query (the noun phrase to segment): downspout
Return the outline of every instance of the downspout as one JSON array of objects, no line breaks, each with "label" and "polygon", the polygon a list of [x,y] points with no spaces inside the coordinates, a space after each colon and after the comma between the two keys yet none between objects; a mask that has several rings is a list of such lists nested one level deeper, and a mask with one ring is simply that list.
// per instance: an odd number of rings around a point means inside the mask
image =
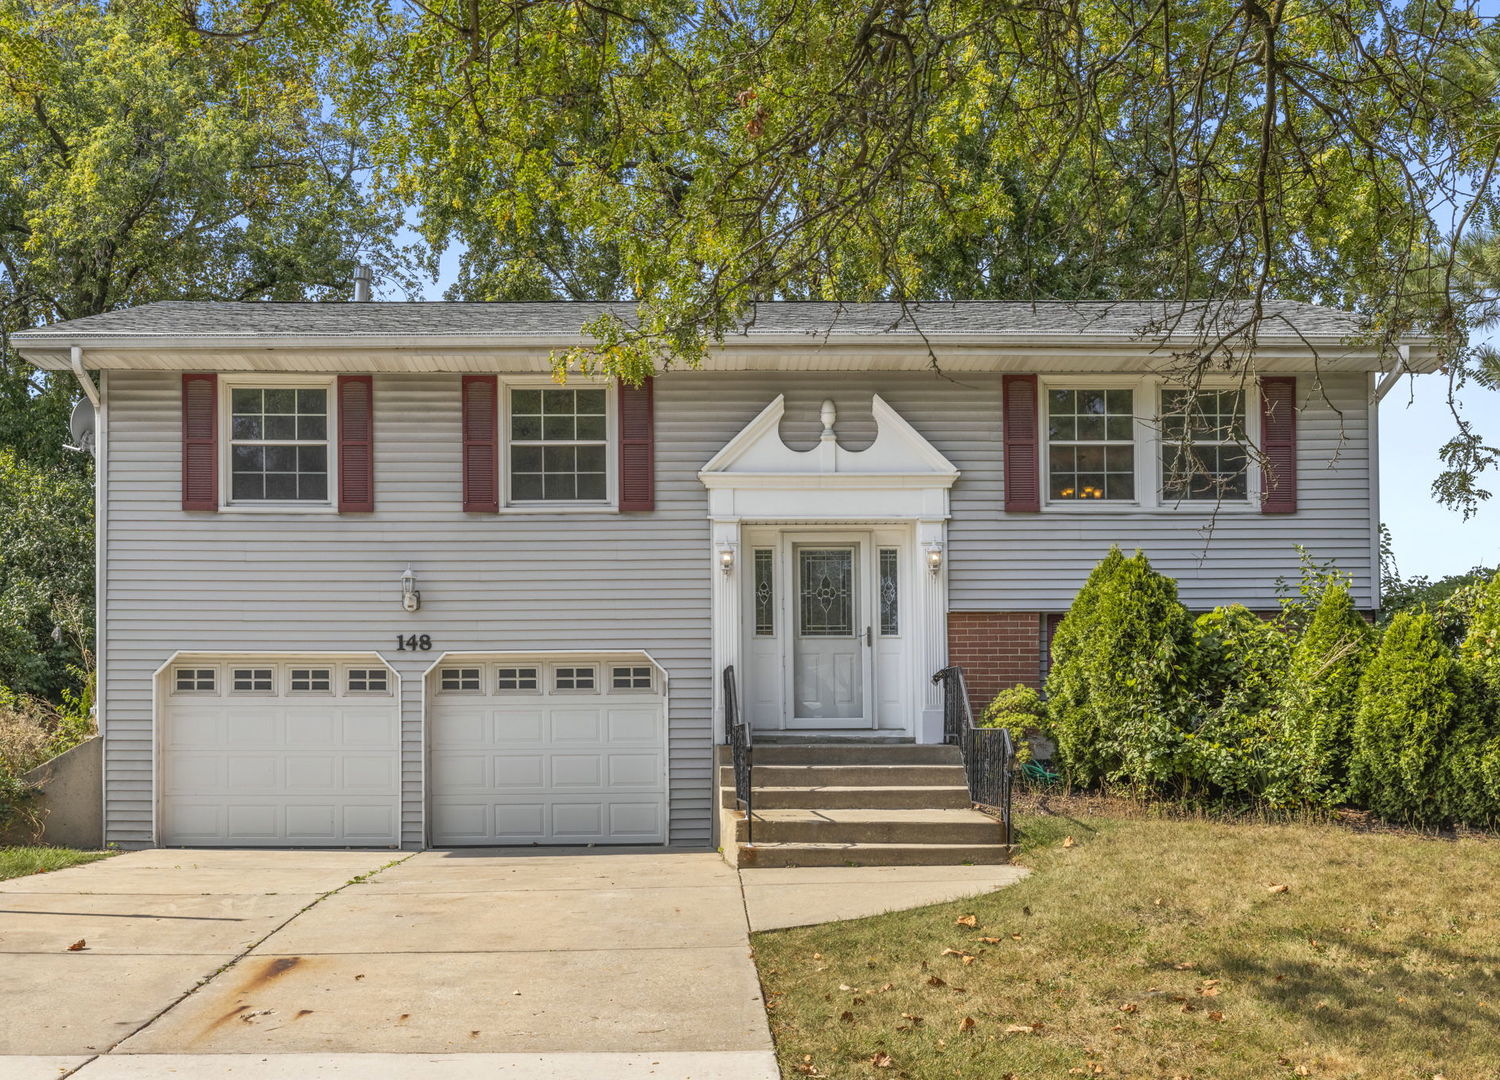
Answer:
[{"label": "downspout", "polygon": [[100,393],[93,381],[86,373],[83,363],[83,348],[76,345],[70,348],[70,359],[72,371],[92,405],[97,412],[101,406],[101,398]]},{"label": "downspout", "polygon": [[1373,403],[1377,406],[1394,387],[1401,377],[1409,371],[1409,346],[1401,345],[1396,348],[1400,358],[1400,362],[1388,372],[1384,373],[1376,385],[1373,397]]}]

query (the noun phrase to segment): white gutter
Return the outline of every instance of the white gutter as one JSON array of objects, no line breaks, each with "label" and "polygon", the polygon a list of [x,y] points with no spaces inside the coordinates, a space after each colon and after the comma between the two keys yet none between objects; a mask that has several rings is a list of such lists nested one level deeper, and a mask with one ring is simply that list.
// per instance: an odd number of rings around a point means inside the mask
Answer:
[{"label": "white gutter", "polygon": [[1396,347],[1401,361],[1388,372],[1385,373],[1376,385],[1373,396],[1373,403],[1377,406],[1395,386],[1401,377],[1410,371],[1410,346],[1401,345]]},{"label": "white gutter", "polygon": [[70,360],[71,368],[89,401],[97,412],[101,406],[101,397],[98,389],[91,378],[87,375],[83,363],[83,347],[74,344],[70,350]]}]

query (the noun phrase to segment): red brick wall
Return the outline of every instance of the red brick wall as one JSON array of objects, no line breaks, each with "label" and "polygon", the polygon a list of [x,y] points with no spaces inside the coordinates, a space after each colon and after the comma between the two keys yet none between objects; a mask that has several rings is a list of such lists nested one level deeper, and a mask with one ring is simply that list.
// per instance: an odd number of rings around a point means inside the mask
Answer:
[{"label": "red brick wall", "polygon": [[1036,613],[990,612],[950,612],[947,617],[948,663],[963,667],[973,709],[977,715],[998,691],[1021,683],[1040,688],[1041,676],[1041,616]]}]

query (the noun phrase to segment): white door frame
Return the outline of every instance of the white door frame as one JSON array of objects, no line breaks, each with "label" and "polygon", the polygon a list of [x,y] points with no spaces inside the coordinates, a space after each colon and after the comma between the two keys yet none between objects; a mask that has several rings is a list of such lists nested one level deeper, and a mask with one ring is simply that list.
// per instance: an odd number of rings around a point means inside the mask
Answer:
[{"label": "white door frame", "polygon": [[946,554],[949,490],[960,474],[935,448],[876,394],[870,403],[879,432],[872,446],[852,453],[837,445],[833,402],[823,403],[824,430],[819,445],[804,453],[787,448],[778,434],[785,399],[777,397],[699,471],[708,493],[711,544],[706,556],[712,568],[712,672],[715,742],[724,741],[723,671],[731,663],[742,674],[744,654],[741,575],[752,571],[741,559],[743,528],[754,525],[804,531],[833,528],[849,531],[901,526],[910,528],[908,616],[906,702],[917,742],[942,742],[941,695],[927,677],[946,663],[947,560]]}]

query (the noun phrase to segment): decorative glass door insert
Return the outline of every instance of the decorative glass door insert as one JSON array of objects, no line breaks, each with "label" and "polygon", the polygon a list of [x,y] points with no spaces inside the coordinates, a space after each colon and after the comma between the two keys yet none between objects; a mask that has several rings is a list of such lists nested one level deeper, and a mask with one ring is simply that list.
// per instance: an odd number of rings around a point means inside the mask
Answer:
[{"label": "decorative glass door insert", "polygon": [[826,726],[833,720],[836,726],[858,726],[866,722],[866,652],[868,631],[864,621],[864,589],[861,543],[841,544],[797,545],[794,550],[796,628],[793,661],[794,721],[814,721]]}]

